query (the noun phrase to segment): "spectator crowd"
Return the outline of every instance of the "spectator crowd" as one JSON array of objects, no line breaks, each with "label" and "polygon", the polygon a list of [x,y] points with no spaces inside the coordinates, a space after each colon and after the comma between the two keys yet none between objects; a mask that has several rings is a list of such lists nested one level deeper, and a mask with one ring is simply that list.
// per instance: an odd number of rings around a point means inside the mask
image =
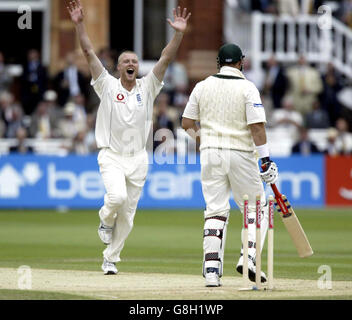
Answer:
[{"label": "spectator crowd", "polygon": [[296,16],[300,14],[313,14],[326,12],[325,11],[322,6],[327,5],[329,6],[332,15],[350,27],[352,27],[352,0],[277,0],[227,0],[232,6],[234,5],[244,12],[250,13],[253,11],[258,11],[265,13]]}]

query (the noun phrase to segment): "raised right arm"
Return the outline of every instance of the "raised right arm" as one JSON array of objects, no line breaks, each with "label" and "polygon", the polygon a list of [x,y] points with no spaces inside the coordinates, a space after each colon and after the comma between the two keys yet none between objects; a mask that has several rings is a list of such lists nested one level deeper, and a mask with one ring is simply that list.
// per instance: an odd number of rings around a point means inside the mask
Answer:
[{"label": "raised right arm", "polygon": [[81,4],[80,0],[74,0],[70,2],[67,8],[70,14],[72,20],[75,25],[77,34],[78,35],[81,48],[88,63],[89,67],[93,80],[97,80],[100,75],[103,72],[104,68],[101,62],[95,53],[93,47],[86,30],[84,24],[84,15],[83,8]]}]

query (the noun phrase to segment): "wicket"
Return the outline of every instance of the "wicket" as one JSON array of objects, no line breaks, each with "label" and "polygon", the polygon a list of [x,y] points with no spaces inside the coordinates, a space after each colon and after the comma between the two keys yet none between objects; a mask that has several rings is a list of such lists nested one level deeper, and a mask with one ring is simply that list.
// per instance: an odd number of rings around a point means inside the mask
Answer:
[{"label": "wicket", "polygon": [[[269,215],[268,220],[267,264],[267,289],[272,290],[274,286],[273,285],[273,275],[274,243],[274,197],[269,195],[268,203],[269,209],[268,207]],[[243,202],[244,206],[243,211],[243,282],[244,288],[239,290],[251,290],[252,288],[249,288],[248,269],[248,223],[249,225],[248,214],[249,199],[248,195],[243,195]],[[260,290],[262,286],[261,283],[261,268],[262,270],[261,261],[261,227],[262,223],[261,218],[261,214],[262,210],[261,205],[261,197],[257,195],[256,200],[256,217],[255,221],[256,229],[256,275],[255,280],[256,284],[253,288],[254,289]]]},{"label": "wicket", "polygon": [[257,195],[256,200],[256,250],[256,274],[255,278],[256,284],[257,289],[259,290],[261,286],[261,197]]}]

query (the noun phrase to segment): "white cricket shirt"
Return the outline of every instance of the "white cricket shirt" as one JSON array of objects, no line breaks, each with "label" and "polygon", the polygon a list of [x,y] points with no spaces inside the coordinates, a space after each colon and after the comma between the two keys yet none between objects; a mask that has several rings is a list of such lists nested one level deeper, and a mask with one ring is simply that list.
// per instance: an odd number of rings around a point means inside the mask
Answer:
[{"label": "white cricket shirt", "polygon": [[131,156],[145,149],[147,140],[152,123],[152,117],[154,100],[159,93],[164,84],[158,80],[151,70],[145,77],[136,80],[136,85],[131,91],[127,91],[122,85],[121,80],[111,76],[105,68],[102,73],[96,81],[92,80],[91,84],[94,88],[101,101],[97,115],[95,134],[98,148],[109,148],[120,155]]},{"label": "white cricket shirt", "polygon": [[241,71],[235,68],[227,67],[222,67],[219,74],[209,77],[197,84],[192,92],[188,103],[184,112],[183,117],[195,120],[200,121],[201,131],[200,135],[201,141],[200,151],[206,148],[221,148],[232,149],[251,152],[255,150],[254,142],[248,125],[256,123],[266,123],[265,111],[261,100],[259,91],[251,81],[246,80]]}]

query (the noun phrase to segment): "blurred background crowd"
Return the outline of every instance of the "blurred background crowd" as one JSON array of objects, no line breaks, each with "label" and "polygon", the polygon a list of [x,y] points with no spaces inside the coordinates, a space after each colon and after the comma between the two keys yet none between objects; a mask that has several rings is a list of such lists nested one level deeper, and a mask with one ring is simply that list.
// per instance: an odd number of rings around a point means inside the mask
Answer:
[{"label": "blurred background crowd", "polygon": [[[64,67],[56,74],[50,75],[46,66],[42,64],[41,53],[34,49],[27,52],[27,60],[23,61],[22,72],[19,76],[6,64],[12,57],[6,57],[0,50],[0,139],[14,139],[9,152],[29,153],[37,150],[27,141],[54,139],[65,141],[62,146],[68,152],[82,155],[96,152],[94,132],[95,120],[99,101],[90,84],[90,76],[79,60],[79,51],[73,51],[66,55]],[[323,69],[308,62],[303,53],[296,62],[283,64],[276,61],[274,56],[264,63],[262,73],[252,71],[250,57],[245,58],[244,75],[255,84],[260,91],[266,110],[269,130],[279,128],[289,132],[294,139],[291,152],[304,154],[325,153],[332,155],[345,154],[352,154],[352,85],[351,80],[339,73],[331,63]],[[158,131],[158,137],[154,139],[154,149],[164,141],[167,134],[163,135],[163,130],[167,129],[174,133],[175,137],[183,134],[180,126],[182,114],[193,86],[189,80],[187,66],[178,60],[170,65],[165,77],[163,90],[155,101],[153,134]],[[267,13],[292,15],[316,12],[322,1],[313,1],[283,0],[279,1],[261,0],[244,1],[238,0],[229,0],[239,11],[250,12],[256,10]],[[337,8],[334,12],[335,17],[352,28],[352,1],[334,1]],[[119,52],[108,48],[104,48],[99,51],[99,57],[107,70],[117,77],[116,63]],[[309,132],[316,129],[323,129],[327,131],[325,147],[321,148],[316,142],[309,139]],[[177,151],[177,144],[170,144],[170,150]]]},{"label": "blurred background crowd", "polygon": [[288,14],[294,16],[301,14],[313,14],[318,12],[320,7],[324,5],[329,6],[334,17],[338,19],[350,27],[352,27],[352,0],[336,0],[332,1],[318,0],[248,0],[229,0],[229,2],[238,7],[243,12],[250,13],[254,11],[259,11],[263,13],[276,14]]}]

